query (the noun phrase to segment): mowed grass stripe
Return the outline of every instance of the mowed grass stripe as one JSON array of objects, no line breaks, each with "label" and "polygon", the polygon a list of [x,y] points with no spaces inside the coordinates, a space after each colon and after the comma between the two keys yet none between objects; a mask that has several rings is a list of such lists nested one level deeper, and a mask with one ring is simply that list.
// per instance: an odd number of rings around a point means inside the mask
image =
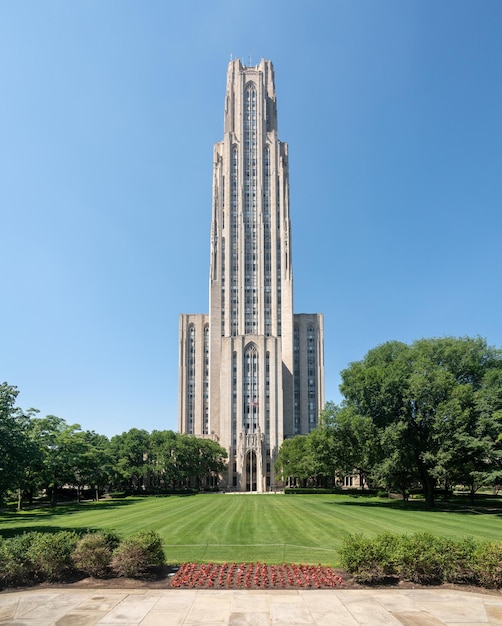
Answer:
[{"label": "mowed grass stripe", "polygon": [[451,511],[425,510],[421,502],[402,503],[365,497],[314,495],[201,494],[196,496],[140,497],[122,500],[47,508],[19,513],[9,512],[0,515],[0,534],[8,536],[30,530],[89,529],[112,529],[124,536],[145,528],[156,530],[161,535],[169,562],[190,561],[262,561],[272,563],[288,561],[337,565],[337,550],[347,534],[360,533],[371,536],[384,532],[409,533],[424,531],[460,539],[470,535],[477,539],[502,541],[501,507],[490,513],[480,513],[466,508]]}]

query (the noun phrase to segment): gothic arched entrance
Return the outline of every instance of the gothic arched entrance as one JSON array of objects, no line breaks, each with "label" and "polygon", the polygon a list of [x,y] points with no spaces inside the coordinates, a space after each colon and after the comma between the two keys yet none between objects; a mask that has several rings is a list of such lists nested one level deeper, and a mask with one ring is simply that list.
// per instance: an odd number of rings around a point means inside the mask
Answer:
[{"label": "gothic arched entrance", "polygon": [[255,451],[250,451],[246,454],[245,477],[245,492],[253,492],[257,491],[257,483],[258,479],[257,472],[257,459]]}]

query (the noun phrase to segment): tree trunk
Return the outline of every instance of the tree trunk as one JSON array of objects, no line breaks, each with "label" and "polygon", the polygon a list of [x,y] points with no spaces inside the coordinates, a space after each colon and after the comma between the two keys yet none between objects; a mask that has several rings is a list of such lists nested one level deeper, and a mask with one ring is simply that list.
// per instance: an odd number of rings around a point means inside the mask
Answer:
[{"label": "tree trunk", "polygon": [[422,474],[423,492],[424,492],[425,502],[427,507],[430,508],[434,507],[434,481],[425,470]]},{"label": "tree trunk", "polygon": [[22,492],[21,488],[18,488],[18,497],[17,510],[18,512],[22,510]]},{"label": "tree trunk", "polygon": [[435,482],[429,473],[426,466],[417,453],[417,465],[419,474],[422,484],[423,492],[427,509],[428,508],[432,508],[434,505],[434,492]]}]

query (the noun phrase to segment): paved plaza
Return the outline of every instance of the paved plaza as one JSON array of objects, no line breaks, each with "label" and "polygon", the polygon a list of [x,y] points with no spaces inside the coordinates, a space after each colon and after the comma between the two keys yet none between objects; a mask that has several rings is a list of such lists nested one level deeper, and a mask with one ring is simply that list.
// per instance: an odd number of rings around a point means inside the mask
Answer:
[{"label": "paved plaza", "polygon": [[0,593],[0,623],[16,626],[90,626],[94,625],[155,626],[199,625],[224,624],[233,626],[304,625],[333,626],[381,625],[430,626],[453,625],[471,626],[486,625],[502,625],[502,595],[477,593],[439,589],[320,590],[262,591],[224,590],[160,590],[156,589],[114,590],[88,589],[38,589]]}]

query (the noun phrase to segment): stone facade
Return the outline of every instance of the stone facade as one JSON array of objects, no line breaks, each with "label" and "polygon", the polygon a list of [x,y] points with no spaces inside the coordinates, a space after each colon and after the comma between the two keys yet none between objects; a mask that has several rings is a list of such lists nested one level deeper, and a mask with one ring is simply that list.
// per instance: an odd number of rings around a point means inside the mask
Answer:
[{"label": "stone facade", "polygon": [[180,320],[179,385],[179,432],[214,438],[229,452],[228,472],[222,479],[222,486],[227,489],[264,492],[276,487],[274,464],[279,447],[285,438],[310,432],[317,424],[318,415],[324,404],[323,316],[319,314],[294,314],[289,195],[288,145],[278,139],[276,96],[272,63],[263,59],[257,66],[246,67],[238,60],[230,62],[227,75],[223,140],[214,146],[210,268],[210,314],[181,314]]}]

